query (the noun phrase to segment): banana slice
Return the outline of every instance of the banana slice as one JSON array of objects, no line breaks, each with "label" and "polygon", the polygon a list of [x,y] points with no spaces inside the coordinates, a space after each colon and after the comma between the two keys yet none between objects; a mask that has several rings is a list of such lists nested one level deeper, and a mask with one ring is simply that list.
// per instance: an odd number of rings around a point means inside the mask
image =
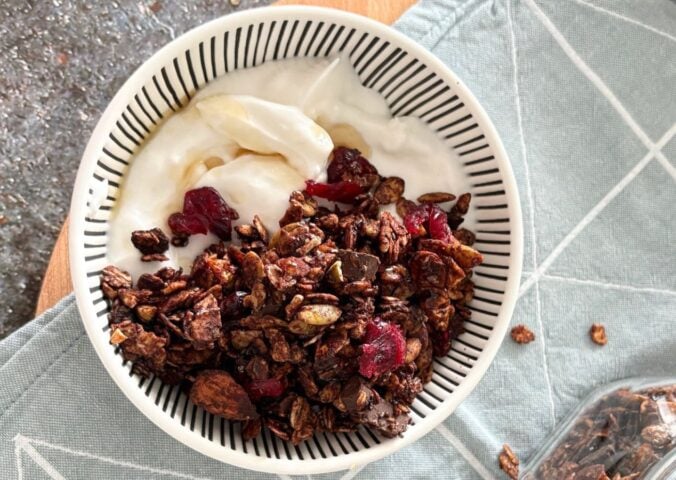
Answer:
[{"label": "banana slice", "polygon": [[307,116],[298,108],[267,101],[246,95],[216,95],[197,102],[196,107],[205,121],[216,131],[223,134],[243,148],[261,154],[277,154],[283,156],[294,169],[304,178],[317,179],[325,170],[328,158],[333,146],[332,140],[328,133]]},{"label": "banana slice", "polygon": [[211,169],[200,178],[196,187],[209,186],[216,188],[228,203],[232,207],[239,213],[241,223],[251,223],[254,215],[258,214],[264,224],[271,232],[278,228],[278,222],[288,207],[289,192],[304,188],[304,178],[279,155],[261,155],[248,153],[241,155],[235,160],[225,164]]}]

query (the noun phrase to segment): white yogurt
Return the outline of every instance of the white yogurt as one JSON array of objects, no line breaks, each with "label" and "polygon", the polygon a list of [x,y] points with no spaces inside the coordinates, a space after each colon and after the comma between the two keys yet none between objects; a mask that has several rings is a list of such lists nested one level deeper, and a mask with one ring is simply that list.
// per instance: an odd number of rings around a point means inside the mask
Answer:
[{"label": "white yogurt", "polygon": [[[289,194],[294,190],[303,188],[305,179],[324,180],[328,155],[335,145],[359,148],[384,176],[396,175],[406,180],[405,196],[412,199],[431,191],[465,192],[467,181],[451,151],[420,120],[410,117],[392,118],[383,97],[362,86],[347,60],[336,59],[295,59],[267,63],[261,66],[231,73],[203,88],[185,109],[167,119],[137,154],[131,165],[110,223],[108,256],[110,262],[129,271],[136,279],[141,273],[154,271],[160,266],[157,262],[144,263],[130,241],[131,231],[159,226],[169,235],[167,219],[172,212],[181,211],[184,193],[191,188],[213,186],[240,215],[239,223],[250,223],[254,214],[258,214],[268,229],[274,231],[287,207]],[[195,256],[217,239],[210,235],[193,235],[187,248],[170,247],[167,254],[170,260],[161,264],[189,268]]]}]

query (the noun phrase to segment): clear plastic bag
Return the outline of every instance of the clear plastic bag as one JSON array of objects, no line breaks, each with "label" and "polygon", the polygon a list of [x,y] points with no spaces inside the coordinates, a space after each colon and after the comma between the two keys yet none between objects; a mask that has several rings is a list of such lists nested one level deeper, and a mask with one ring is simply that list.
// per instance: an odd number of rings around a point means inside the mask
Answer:
[{"label": "clear plastic bag", "polygon": [[558,426],[554,433],[537,453],[525,466],[521,478],[525,480],[676,480],[676,377],[670,378],[633,378],[612,383],[594,391]]}]

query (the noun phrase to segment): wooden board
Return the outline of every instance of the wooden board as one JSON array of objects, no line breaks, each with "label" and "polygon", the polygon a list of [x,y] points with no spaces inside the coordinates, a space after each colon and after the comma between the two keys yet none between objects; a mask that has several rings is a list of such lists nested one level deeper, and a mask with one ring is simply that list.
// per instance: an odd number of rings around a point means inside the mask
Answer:
[{"label": "wooden board", "polygon": [[[68,252],[68,231],[66,222],[62,228],[52,253],[49,264],[45,273],[36,307],[36,315],[40,314],[57,303],[62,298],[72,291],[72,284],[69,267]],[[280,5],[311,5],[335,8],[348,11],[366,16],[384,23],[391,24],[411,6],[415,3],[415,0],[280,0],[274,3]]]},{"label": "wooden board", "polygon": [[36,307],[36,316],[53,306],[61,299],[71,292],[73,288],[70,273],[68,251],[68,224],[66,220],[61,230],[51,255],[49,263],[44,276]]},{"label": "wooden board", "polygon": [[415,3],[415,0],[279,0],[274,4],[283,5],[312,5],[335,8],[360,14],[390,25],[397,19],[411,6]]}]

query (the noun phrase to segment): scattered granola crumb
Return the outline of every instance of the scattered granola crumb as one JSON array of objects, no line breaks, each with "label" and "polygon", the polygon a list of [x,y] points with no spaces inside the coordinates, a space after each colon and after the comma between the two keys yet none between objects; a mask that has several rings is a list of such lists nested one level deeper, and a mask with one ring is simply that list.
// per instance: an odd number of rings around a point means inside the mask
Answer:
[{"label": "scattered granola crumb", "polygon": [[592,324],[590,331],[590,336],[593,342],[597,344],[602,346],[607,344],[608,340],[606,335],[605,328],[602,324]]},{"label": "scattered granola crumb", "polygon": [[0,214],[0,225],[4,225],[8,223],[9,223],[9,218],[4,215]]},{"label": "scattered granola crumb", "polygon": [[149,8],[151,12],[155,14],[159,12],[160,11],[162,7],[161,2],[157,1],[156,1],[150,5]]},{"label": "scattered granola crumb", "polygon": [[508,444],[504,444],[503,449],[498,458],[500,468],[513,480],[517,480],[519,471],[519,459],[513,451]]},{"label": "scattered granola crumb", "polygon": [[531,342],[536,338],[533,332],[525,326],[520,324],[512,328],[511,333],[511,337],[516,343],[521,344],[526,344]]},{"label": "scattered granola crumb", "polygon": [[230,6],[236,7],[240,5],[240,0],[229,0],[229,3],[232,5]]},{"label": "scattered granola crumb", "polygon": [[63,66],[67,64],[69,60],[69,56],[67,53],[63,52],[59,52],[56,56],[56,60],[59,65]]}]

